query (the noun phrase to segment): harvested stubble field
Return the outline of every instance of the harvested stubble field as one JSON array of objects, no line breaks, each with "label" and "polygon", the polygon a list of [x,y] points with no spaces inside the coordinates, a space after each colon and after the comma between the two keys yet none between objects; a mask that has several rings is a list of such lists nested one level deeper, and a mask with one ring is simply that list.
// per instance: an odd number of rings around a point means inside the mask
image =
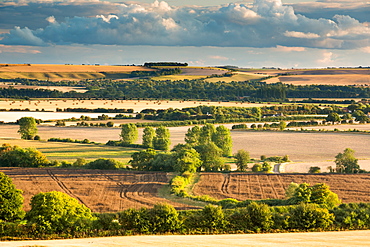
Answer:
[{"label": "harvested stubble field", "polygon": [[[335,156],[346,148],[350,148],[356,151],[355,156],[361,160],[370,161],[370,148],[369,144],[370,134],[322,132],[307,133],[297,132],[257,131],[232,131],[231,134],[233,142],[233,154],[242,149],[249,151],[252,158],[258,158],[262,155],[271,156],[281,156],[288,155],[293,162],[311,162],[314,167],[316,162],[331,161],[333,166],[336,166],[333,161]],[[79,127],[56,127],[42,126],[38,128],[39,134],[43,140],[53,137],[58,138],[69,138],[81,140],[86,138],[95,142],[105,143],[109,140],[119,140],[120,128],[101,128]],[[189,126],[183,127],[169,127],[171,137],[172,147],[179,143],[184,143],[184,138]],[[0,137],[5,138],[19,138],[18,130],[20,126],[14,125],[0,125]],[[297,164],[291,172],[308,172],[308,169],[302,170]],[[140,129],[137,143],[141,143],[142,128]],[[23,147],[28,147],[27,142],[17,144]],[[12,140],[2,140],[3,144]],[[34,141],[33,146],[40,142]],[[363,168],[368,170],[369,166]],[[229,127],[232,125],[225,125]]]},{"label": "harvested stubble field", "polygon": [[233,198],[239,200],[243,200],[250,199],[254,200],[267,199],[283,199],[287,188],[291,182],[298,183],[308,183],[312,185],[319,183],[326,183],[335,194],[336,192],[343,203],[358,202],[370,202],[370,193],[368,189],[370,185],[370,174],[257,174],[235,173],[228,174],[212,173],[202,173],[199,182],[194,186],[193,193],[196,195],[208,195],[218,199]]},{"label": "harvested stubble field", "polygon": [[75,198],[88,207],[94,212],[116,212],[131,208],[151,207],[157,203],[168,203],[179,209],[190,209],[195,207],[167,200],[158,196],[158,190],[169,182],[168,174],[163,172],[144,172],[104,170],[69,169],[47,168],[0,168],[0,171],[11,177],[17,188],[24,191],[23,195],[25,199],[25,211],[30,209],[29,203],[32,196],[40,192],[59,191],[66,193]]}]

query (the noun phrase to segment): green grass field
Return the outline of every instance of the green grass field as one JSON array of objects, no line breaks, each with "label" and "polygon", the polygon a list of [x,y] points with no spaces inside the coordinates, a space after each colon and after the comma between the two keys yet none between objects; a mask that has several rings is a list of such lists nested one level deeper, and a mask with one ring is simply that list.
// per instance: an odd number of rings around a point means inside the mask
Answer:
[{"label": "green grass field", "polygon": [[202,79],[208,77],[204,75],[165,75],[167,76],[163,76],[153,77],[150,79],[155,80],[161,80],[159,81],[169,80],[173,81],[180,80],[185,80],[185,79],[189,80]]},{"label": "green grass field", "polygon": [[101,158],[113,158],[118,160],[122,162],[127,162],[131,159],[131,155],[135,152],[140,151],[140,149],[123,147],[118,147],[108,146],[101,144],[91,144],[69,143],[54,142],[38,141],[31,141],[15,139],[0,139],[0,144],[7,143],[19,146],[23,148],[35,148],[47,156],[50,161],[54,160],[61,161],[65,161],[74,162],[78,158],[84,158],[90,161],[95,160]]},{"label": "green grass field", "polygon": [[242,73],[238,73],[230,77],[221,77],[207,78],[206,81],[209,82],[215,82],[222,81],[226,82],[239,81],[243,81],[259,79],[266,76],[252,74]]}]

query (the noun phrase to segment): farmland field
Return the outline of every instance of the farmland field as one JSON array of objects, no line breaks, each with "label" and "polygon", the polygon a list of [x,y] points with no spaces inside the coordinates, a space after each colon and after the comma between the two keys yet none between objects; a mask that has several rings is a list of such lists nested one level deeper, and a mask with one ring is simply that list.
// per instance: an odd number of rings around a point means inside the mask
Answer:
[{"label": "farmland field", "polygon": [[11,177],[17,188],[24,191],[23,195],[25,199],[25,210],[30,210],[29,203],[32,196],[40,192],[59,191],[63,192],[75,198],[88,207],[94,212],[117,212],[130,208],[151,207],[158,202],[168,203],[174,206],[178,209],[189,209],[194,207],[171,201],[158,197],[158,189],[169,183],[169,177],[167,173],[153,172],[135,172],[125,171],[103,170],[69,169],[47,168],[7,168],[1,167],[0,171]]},{"label": "farmland field", "polygon": [[234,173],[229,174],[211,173],[201,173],[200,180],[194,187],[193,192],[196,195],[209,195],[218,199],[233,198],[239,200],[254,199],[252,200],[267,199],[283,199],[285,194],[285,190],[291,182],[298,183],[308,183],[312,185],[318,183],[326,183],[335,194],[336,192],[343,203],[358,202],[370,202],[370,193],[368,189],[370,185],[370,174],[282,174],[256,174]]},{"label": "farmland field", "polygon": [[[168,183],[170,178],[169,174],[162,172],[142,172],[75,169],[43,168],[0,168],[0,171],[11,177],[17,188],[24,191],[25,209],[29,210],[29,203],[32,196],[40,192],[57,191],[64,192],[82,202],[94,212],[118,212],[129,208],[152,207],[155,203],[162,202],[168,203],[179,209],[186,209],[195,208],[181,202],[169,200],[158,196],[158,191]],[[354,202],[370,202],[370,194],[368,190],[370,183],[370,174],[301,174],[260,174],[234,173],[229,174],[211,173],[201,173],[200,180],[194,188],[193,193],[197,195],[209,195],[217,199],[234,198],[239,200],[254,199],[265,199],[284,198],[284,191],[291,182],[301,183],[306,182],[311,184],[320,183],[326,183],[345,203]]]},{"label": "farmland field", "polygon": [[[240,149],[248,150],[252,158],[258,158],[262,155],[271,156],[280,156],[289,155],[290,159],[295,162],[313,162],[333,161],[335,156],[346,148],[351,148],[356,151],[355,156],[361,160],[370,160],[370,145],[363,145],[369,142],[370,135],[366,134],[346,133],[334,133],[316,132],[312,133],[292,132],[280,132],[268,131],[264,132],[258,131],[232,131],[231,134],[233,142],[233,153]],[[96,142],[105,143],[109,140],[119,140],[120,128],[101,128],[79,127],[58,127],[38,126],[40,138],[47,139],[52,137],[59,138],[69,138],[81,140],[86,139]],[[179,143],[184,143],[185,134],[189,126],[183,127],[169,127],[171,137],[172,147]],[[20,138],[17,132],[19,128],[17,125],[0,125],[0,138]],[[137,143],[141,143],[142,128],[140,129]],[[12,140],[3,140],[3,142],[9,142]],[[369,125],[364,125],[366,129]],[[230,127],[232,125],[224,125]]]},{"label": "farmland field", "polygon": [[114,66],[82,65],[50,65],[32,64],[28,65],[24,64],[0,64],[0,77],[4,79],[26,78],[30,79],[51,80],[75,80],[88,79],[105,78],[116,77],[120,74],[121,75],[129,73],[132,71],[145,70],[154,70],[145,67],[139,66]]},{"label": "farmland field", "polygon": [[298,245],[301,247],[316,247],[320,246],[331,247],[367,246],[370,241],[370,230],[362,230],[360,231],[314,232],[288,233],[247,234],[235,234],[231,235],[227,234],[215,235],[171,235],[133,236],[94,238],[76,239],[54,240],[38,240],[14,241],[0,242],[1,247],[17,247],[34,246],[57,247],[65,247],[69,246],[80,247],[99,247],[103,246],[112,247],[156,247],[171,246],[175,247],[188,246],[211,247],[227,246],[242,247],[248,246],[261,247],[267,246],[276,247],[295,247]]}]

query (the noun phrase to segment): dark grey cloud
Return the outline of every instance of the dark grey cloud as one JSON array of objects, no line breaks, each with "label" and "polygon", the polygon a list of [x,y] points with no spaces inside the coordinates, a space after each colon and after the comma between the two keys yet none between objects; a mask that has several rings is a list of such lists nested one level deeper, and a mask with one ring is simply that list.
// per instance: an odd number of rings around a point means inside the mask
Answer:
[{"label": "dark grey cloud", "polygon": [[370,46],[370,28],[355,18],[345,15],[335,15],[330,18],[310,18],[301,14],[297,14],[292,6],[284,6],[280,0],[255,0],[252,7],[241,4],[231,4],[221,7],[171,7],[165,2],[155,2],[150,5],[135,5],[115,4],[115,9],[108,13],[95,15],[68,17],[62,20],[57,17],[50,15],[46,26],[37,29],[24,27],[17,27],[2,36],[0,43],[7,45],[30,45],[41,46],[51,44],[74,44],[133,45],[182,46],[213,46],[236,47],[274,47],[279,46],[325,48],[349,49]]}]

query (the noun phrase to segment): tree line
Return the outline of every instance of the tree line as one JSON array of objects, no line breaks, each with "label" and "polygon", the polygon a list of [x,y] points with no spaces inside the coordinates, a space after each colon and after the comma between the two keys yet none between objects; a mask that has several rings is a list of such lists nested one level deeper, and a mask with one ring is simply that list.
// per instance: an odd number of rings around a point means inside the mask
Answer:
[{"label": "tree line", "polygon": [[[288,98],[366,98],[370,97],[370,88],[366,87],[322,85],[312,85],[298,86],[279,83],[270,84],[260,81],[208,82],[202,79],[192,80],[164,81],[146,80],[121,81],[105,80],[86,80],[78,82],[64,83],[69,85],[86,87],[88,91],[84,93],[55,91],[40,89],[15,89],[11,87],[0,89],[0,98],[73,98],[138,99],[196,99],[201,100],[224,101],[224,100],[233,101],[288,101]],[[39,84],[52,86],[59,83],[49,82],[40,82]],[[36,84],[33,81],[28,84]]]}]

